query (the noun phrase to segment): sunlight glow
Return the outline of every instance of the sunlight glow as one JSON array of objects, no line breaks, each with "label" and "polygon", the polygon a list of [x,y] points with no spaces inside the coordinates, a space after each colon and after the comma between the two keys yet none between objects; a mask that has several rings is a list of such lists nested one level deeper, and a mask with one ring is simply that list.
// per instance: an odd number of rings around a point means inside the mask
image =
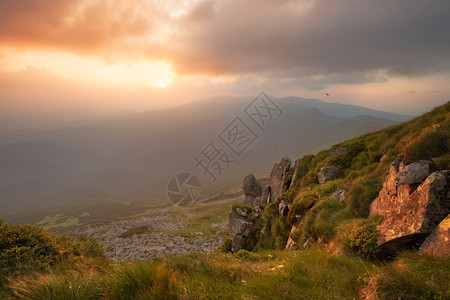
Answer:
[{"label": "sunlight glow", "polygon": [[57,52],[31,51],[12,51],[8,53],[8,60],[7,71],[17,71],[25,69],[29,66],[40,69],[46,70],[60,77],[66,78],[78,82],[92,84],[112,84],[125,87],[142,86],[146,86],[163,88],[173,81],[175,75],[171,69],[171,65],[167,63],[147,60],[135,61],[117,61],[109,62],[92,57],[83,57],[73,54]]}]

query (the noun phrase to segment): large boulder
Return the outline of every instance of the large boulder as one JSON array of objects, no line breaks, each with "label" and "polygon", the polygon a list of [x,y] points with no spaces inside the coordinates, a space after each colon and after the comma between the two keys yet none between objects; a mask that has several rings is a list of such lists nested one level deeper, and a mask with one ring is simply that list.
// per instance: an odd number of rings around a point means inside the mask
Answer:
[{"label": "large boulder", "polygon": [[270,203],[274,202],[276,198],[283,193],[289,188],[291,181],[288,176],[291,169],[291,160],[287,157],[283,157],[280,163],[276,163],[273,167],[270,175],[270,179],[268,185],[264,189],[262,195],[262,204]]},{"label": "large boulder", "polygon": [[323,184],[335,178],[343,167],[339,165],[336,166],[332,165],[330,166],[326,166],[321,168],[319,172],[317,174],[318,180],[320,184]]},{"label": "large boulder", "polygon": [[428,255],[439,256],[450,256],[450,215],[448,215],[433,231],[426,239],[422,245],[419,250],[420,252]]},{"label": "large boulder", "polygon": [[398,174],[406,168],[403,163],[400,157],[391,164],[388,176],[384,179],[383,187],[378,196],[371,204],[370,209],[370,215],[380,215],[384,216],[390,213],[394,209],[399,206],[397,205],[406,201],[407,200],[416,187],[408,184],[398,186],[399,179]]},{"label": "large boulder", "polygon": [[422,161],[415,162],[404,167],[399,171],[394,180],[394,183],[398,186],[417,183],[421,183],[431,172],[431,161],[425,160],[420,160]]},{"label": "large boulder", "polygon": [[256,215],[250,207],[242,206],[233,206],[229,218],[229,229],[230,237],[232,242],[231,251],[236,252],[244,246],[246,240],[250,234],[254,223],[256,218]]},{"label": "large boulder", "polygon": [[262,187],[260,183],[253,174],[249,174],[244,178],[243,182],[244,196],[245,196],[244,200],[242,204],[248,206],[253,207],[260,204],[261,200]]},{"label": "large boulder", "polygon": [[424,240],[433,230],[450,212],[449,181],[449,175],[447,171],[443,171],[435,172],[430,175],[419,185],[408,185],[396,186],[396,180],[400,164],[396,161],[391,167],[391,171],[385,182],[378,198],[372,203],[371,210],[371,215],[376,214],[385,216],[379,227],[380,232],[379,241],[379,247],[387,252],[394,251],[404,246],[416,246],[421,244]]}]

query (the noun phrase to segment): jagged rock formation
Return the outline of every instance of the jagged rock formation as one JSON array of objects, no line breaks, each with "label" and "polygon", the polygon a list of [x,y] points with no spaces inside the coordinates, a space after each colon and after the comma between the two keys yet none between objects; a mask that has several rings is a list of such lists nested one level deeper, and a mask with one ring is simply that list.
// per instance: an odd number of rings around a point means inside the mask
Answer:
[{"label": "jagged rock formation", "polygon": [[429,255],[439,256],[450,255],[450,215],[448,215],[434,230],[427,238],[422,245],[419,250],[422,253]]},{"label": "jagged rock formation", "polygon": [[[259,206],[274,202],[276,198],[288,189],[290,185],[292,177],[291,160],[285,156],[280,162],[274,165],[268,182],[264,185],[264,189],[259,181],[255,178],[254,174],[250,174],[245,177],[243,181],[243,185],[245,198],[242,203],[243,206],[234,206],[229,216],[230,236],[232,243],[232,252],[236,252],[244,246],[246,240],[251,232],[254,222],[258,216]],[[280,215],[287,216],[291,204],[281,200],[279,207],[279,211]]]},{"label": "jagged rock formation", "polygon": [[323,184],[335,178],[339,173],[342,168],[343,170],[343,167],[339,165],[336,166],[332,165],[330,166],[326,166],[321,168],[319,172],[317,174],[318,180],[320,184]]},{"label": "jagged rock formation", "polygon": [[261,203],[261,199],[262,187],[260,182],[255,178],[254,174],[249,174],[244,178],[243,182],[244,196],[245,196],[244,200],[242,204],[245,205],[252,207],[259,205]]},{"label": "jagged rock formation", "polygon": [[250,207],[240,206],[233,206],[232,210],[229,217],[229,227],[230,235],[232,243],[231,249],[232,253],[237,251],[243,247],[246,240],[251,232],[252,227],[257,216]]},{"label": "jagged rock formation", "polygon": [[[384,218],[379,226],[380,233],[379,240],[379,247],[386,252],[394,251],[403,246],[409,246],[420,245],[424,240],[443,219],[447,216],[450,211],[449,184],[449,175],[447,171],[443,171],[435,172],[429,175],[431,162],[427,161],[421,161],[405,166],[400,158],[392,163],[389,174],[385,180],[383,187],[379,195],[372,203],[370,211],[370,215],[382,215]],[[425,177],[427,178],[420,183]]]},{"label": "jagged rock formation", "polygon": [[331,198],[335,198],[341,201],[341,202],[344,201],[347,193],[347,190],[345,189],[338,189],[329,196]]},{"label": "jagged rock formation", "polygon": [[291,160],[287,157],[283,157],[280,163],[277,163],[273,166],[268,185],[264,187],[262,195],[262,204],[265,204],[274,202],[276,198],[283,193],[289,188],[292,178],[289,178],[289,173],[291,169]]}]

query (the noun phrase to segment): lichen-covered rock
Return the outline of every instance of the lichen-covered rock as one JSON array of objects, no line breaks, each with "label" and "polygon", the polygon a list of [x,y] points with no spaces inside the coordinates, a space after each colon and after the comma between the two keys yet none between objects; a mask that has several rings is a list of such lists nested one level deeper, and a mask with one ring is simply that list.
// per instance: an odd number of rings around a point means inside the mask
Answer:
[{"label": "lichen-covered rock", "polygon": [[426,239],[422,245],[419,250],[420,252],[428,255],[439,256],[450,256],[450,215],[448,215],[433,231]]},{"label": "lichen-covered rock", "polygon": [[236,252],[244,246],[246,240],[250,234],[256,217],[253,211],[250,207],[242,206],[233,206],[229,218],[229,231],[232,242],[231,252]]},{"label": "lichen-covered rock", "polygon": [[336,166],[332,165],[333,166],[328,166],[322,167],[318,173],[317,174],[318,180],[320,184],[323,184],[333,179],[337,176],[339,172],[343,167],[339,165]]},{"label": "lichen-covered rock", "polygon": [[337,190],[330,195],[329,197],[331,198],[335,198],[341,201],[341,202],[344,201],[347,193],[347,190],[343,188],[338,190]]},{"label": "lichen-covered rock", "polygon": [[380,224],[379,228],[380,232],[379,241],[379,247],[383,250],[388,251],[394,251],[403,246],[411,246],[420,245],[424,240],[433,230],[450,212],[449,181],[449,175],[447,171],[439,171],[431,174],[410,195],[403,193],[400,198],[396,194],[391,195],[391,199],[385,199],[384,204],[391,203],[391,207],[383,207],[384,218]]},{"label": "lichen-covered rock", "polygon": [[431,161],[426,160],[422,160],[417,162],[412,163],[406,166],[401,165],[398,173],[394,179],[394,183],[398,186],[417,183],[421,183],[430,173],[431,167]]}]

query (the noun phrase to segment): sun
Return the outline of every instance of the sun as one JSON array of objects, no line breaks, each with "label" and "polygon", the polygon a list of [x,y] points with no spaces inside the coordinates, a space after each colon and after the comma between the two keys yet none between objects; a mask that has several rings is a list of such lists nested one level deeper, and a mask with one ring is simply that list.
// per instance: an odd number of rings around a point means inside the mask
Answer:
[{"label": "sun", "polygon": [[160,88],[164,88],[168,85],[165,83],[160,81],[160,82],[157,83],[157,86]]}]

